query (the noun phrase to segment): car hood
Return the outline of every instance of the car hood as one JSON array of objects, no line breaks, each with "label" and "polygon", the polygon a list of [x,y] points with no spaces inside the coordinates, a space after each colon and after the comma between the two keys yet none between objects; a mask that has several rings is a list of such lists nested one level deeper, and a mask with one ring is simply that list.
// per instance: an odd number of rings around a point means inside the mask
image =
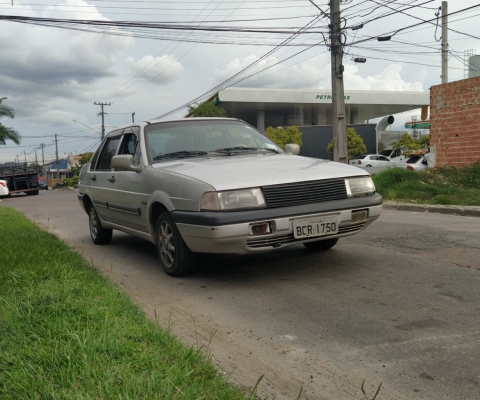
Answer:
[{"label": "car hood", "polygon": [[224,190],[272,185],[285,183],[358,176],[370,175],[361,169],[348,165],[327,160],[283,154],[249,154],[247,155],[202,157],[171,161],[154,164],[153,168],[184,175],[204,182],[212,186],[217,190]]}]

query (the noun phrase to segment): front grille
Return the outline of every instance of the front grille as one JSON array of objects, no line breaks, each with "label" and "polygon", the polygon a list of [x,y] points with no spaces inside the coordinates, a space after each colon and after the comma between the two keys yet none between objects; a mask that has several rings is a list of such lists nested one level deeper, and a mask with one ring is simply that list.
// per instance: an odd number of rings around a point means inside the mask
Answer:
[{"label": "front grille", "polygon": [[344,179],[330,179],[328,180],[323,180],[309,181],[285,184],[266,186],[263,187],[264,194],[266,199],[267,207],[272,208],[315,203],[343,199],[347,198],[346,188]]},{"label": "front grille", "polygon": [[[252,248],[271,247],[279,247],[285,244],[293,243],[299,241],[300,242],[306,239],[296,240],[293,233],[282,237],[276,237],[257,239],[247,240],[247,246]],[[364,226],[366,222],[348,226],[340,227],[338,234],[345,234],[354,233],[360,231]]]}]

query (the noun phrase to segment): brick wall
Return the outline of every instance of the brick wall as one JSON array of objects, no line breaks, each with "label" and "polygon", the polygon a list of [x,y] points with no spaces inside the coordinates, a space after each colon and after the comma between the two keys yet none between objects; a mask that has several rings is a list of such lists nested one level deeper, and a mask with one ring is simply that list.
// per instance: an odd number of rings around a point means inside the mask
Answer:
[{"label": "brick wall", "polygon": [[480,162],[480,76],[440,85],[432,86],[430,94],[430,119],[431,123],[430,140],[431,146],[435,146],[436,152],[436,165],[447,164],[457,166],[463,166],[470,165],[475,162]]}]

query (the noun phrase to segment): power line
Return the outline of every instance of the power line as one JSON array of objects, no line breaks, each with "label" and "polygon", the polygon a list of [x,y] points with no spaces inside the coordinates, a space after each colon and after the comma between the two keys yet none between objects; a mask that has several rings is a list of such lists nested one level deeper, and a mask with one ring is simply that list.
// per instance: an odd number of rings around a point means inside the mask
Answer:
[{"label": "power line", "polygon": [[[251,68],[283,46],[287,42],[292,40],[298,34],[292,34],[289,38],[285,40],[281,43],[258,59],[247,66],[229,78],[208,91],[197,97],[191,101],[171,111],[154,118],[154,120],[163,118],[176,112],[181,110],[190,105],[209,96],[221,87],[225,86],[228,83],[247,70]],[[317,16],[300,30],[298,32],[299,34],[301,30],[306,28],[316,22],[319,18],[321,17]]]}]

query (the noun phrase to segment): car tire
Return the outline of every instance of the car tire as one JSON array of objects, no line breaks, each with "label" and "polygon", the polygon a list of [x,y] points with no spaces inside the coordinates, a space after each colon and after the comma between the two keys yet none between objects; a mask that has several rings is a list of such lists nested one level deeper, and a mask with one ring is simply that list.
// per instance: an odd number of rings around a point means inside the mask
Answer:
[{"label": "car tire", "polygon": [[304,246],[308,249],[314,251],[325,251],[331,248],[338,242],[338,238],[331,238],[333,239],[329,239],[317,241],[303,243]]},{"label": "car tire", "polygon": [[112,238],[113,230],[104,228],[101,224],[100,220],[96,211],[92,204],[89,209],[89,223],[90,235],[92,240],[94,244],[98,245],[102,245],[110,243]]},{"label": "car tire", "polygon": [[196,267],[196,261],[195,256],[186,245],[171,216],[168,211],[163,211],[158,218],[156,226],[156,238],[157,248],[160,264],[164,270],[168,275],[177,277],[186,275],[192,273]]}]

